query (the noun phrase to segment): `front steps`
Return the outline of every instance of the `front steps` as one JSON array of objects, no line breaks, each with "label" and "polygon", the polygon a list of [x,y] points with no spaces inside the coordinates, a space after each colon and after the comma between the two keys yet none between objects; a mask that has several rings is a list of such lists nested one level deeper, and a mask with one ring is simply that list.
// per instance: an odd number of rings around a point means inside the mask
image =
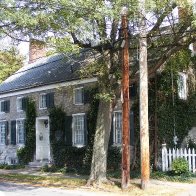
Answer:
[{"label": "front steps", "polygon": [[28,167],[31,168],[40,168],[46,165],[49,165],[50,164],[48,160],[35,160],[37,161],[29,162]]}]

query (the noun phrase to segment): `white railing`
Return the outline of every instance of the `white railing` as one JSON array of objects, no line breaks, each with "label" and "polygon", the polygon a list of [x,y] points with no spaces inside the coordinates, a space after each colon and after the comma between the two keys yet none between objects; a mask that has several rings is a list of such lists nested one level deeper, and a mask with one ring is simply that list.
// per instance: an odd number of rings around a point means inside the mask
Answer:
[{"label": "white railing", "polygon": [[188,161],[189,169],[190,172],[196,173],[196,152],[194,148],[193,149],[187,148],[189,149],[184,148],[186,149],[179,148],[181,149],[168,149],[166,148],[166,144],[162,144],[162,171],[170,171],[171,169],[172,162],[177,158],[181,157]]}]

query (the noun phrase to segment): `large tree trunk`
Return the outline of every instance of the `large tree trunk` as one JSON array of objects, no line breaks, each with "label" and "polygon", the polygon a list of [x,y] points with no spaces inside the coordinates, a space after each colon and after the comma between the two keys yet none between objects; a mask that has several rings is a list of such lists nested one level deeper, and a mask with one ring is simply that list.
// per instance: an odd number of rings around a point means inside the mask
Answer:
[{"label": "large tree trunk", "polygon": [[108,101],[100,100],[99,105],[97,120],[96,130],[95,134],[93,150],[93,154],[92,158],[91,169],[90,177],[87,184],[89,185],[93,182],[97,183],[101,183],[107,181],[106,175],[107,167],[107,157],[109,138],[110,136],[112,112],[113,108],[112,105],[112,101]]}]

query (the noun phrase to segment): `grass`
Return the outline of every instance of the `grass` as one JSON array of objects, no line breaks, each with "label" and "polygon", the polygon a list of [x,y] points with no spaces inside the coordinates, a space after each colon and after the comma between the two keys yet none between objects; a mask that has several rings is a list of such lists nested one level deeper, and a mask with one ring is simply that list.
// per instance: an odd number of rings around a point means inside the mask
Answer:
[{"label": "grass", "polygon": [[12,165],[4,164],[0,164],[0,169],[4,169],[8,170],[19,169],[25,168],[25,166],[23,165]]},{"label": "grass", "polygon": [[75,188],[73,187],[84,186],[86,183],[86,179],[72,178],[68,178],[53,176],[40,176],[21,174],[1,174],[0,177],[0,182],[1,180],[6,181],[8,181],[20,183],[24,183],[36,185],[45,186],[51,186],[66,187]]},{"label": "grass", "polygon": [[[151,172],[150,177],[151,179],[155,179],[164,181],[179,182],[188,183],[192,183],[196,184],[196,174],[188,173],[179,175],[175,175],[171,172],[165,172],[158,171],[154,172]],[[111,178],[116,178],[120,179],[121,177],[121,171],[119,170],[117,170],[113,172],[108,172],[108,177]],[[140,171],[131,171],[130,173],[130,177],[131,179],[140,178]]]},{"label": "grass", "polygon": [[165,181],[178,182],[188,183],[192,183],[196,184],[196,174],[187,173],[179,175],[174,175],[170,172],[162,172],[158,171],[156,172],[152,172],[151,174],[151,178],[154,179]]},{"label": "grass", "polygon": [[[64,176],[42,176],[25,174],[13,173],[15,174],[8,173],[10,174],[1,174],[0,177],[0,181],[6,181],[25,184],[30,184],[34,186],[51,187],[58,187],[71,189],[78,188],[84,189],[86,184],[86,179],[81,176],[81,178],[67,178]],[[110,193],[115,196],[120,195],[126,196],[127,195],[133,195],[142,196],[146,195],[163,196],[167,195],[168,196],[174,196],[177,192],[181,191],[178,187],[178,189],[174,187],[165,188],[164,183],[162,184],[164,185],[155,185],[157,184],[152,185],[146,190],[144,191],[140,189],[140,181],[139,179],[131,180],[131,183],[129,187],[126,191],[122,191],[121,188],[120,180],[119,178],[117,179],[112,179],[114,180],[114,184],[103,184],[98,187],[94,186],[90,188],[87,189],[90,191],[103,191],[109,193]],[[158,179],[165,177],[165,175],[156,173],[156,175],[154,174]]]}]

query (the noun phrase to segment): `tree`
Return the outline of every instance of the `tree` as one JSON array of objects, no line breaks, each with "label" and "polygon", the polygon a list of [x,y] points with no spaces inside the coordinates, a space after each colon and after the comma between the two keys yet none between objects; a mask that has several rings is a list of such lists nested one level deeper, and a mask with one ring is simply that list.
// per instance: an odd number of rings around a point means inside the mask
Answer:
[{"label": "tree", "polygon": [[[83,75],[88,76],[96,75],[98,78],[100,103],[98,112],[96,132],[94,141],[90,180],[89,182],[94,181],[102,182],[106,180],[107,151],[111,124],[111,115],[120,91],[119,82],[121,75],[120,67],[121,61],[120,57],[122,40],[121,35],[121,29],[119,24],[121,7],[124,1],[118,0],[111,1],[79,0],[51,0],[39,1],[35,0],[29,1],[9,1],[9,3],[5,0],[0,6],[1,10],[0,19],[0,28],[1,32],[14,38],[19,40],[24,39],[28,36],[41,39],[42,37],[59,51],[66,53],[79,48],[89,48],[93,50],[98,54],[99,58],[95,58],[93,63],[86,68],[88,72],[82,71]],[[150,14],[151,18],[146,21],[148,24],[147,35],[148,51],[148,74],[151,78],[161,66],[174,54],[182,48],[186,47],[196,39],[195,32],[195,27],[193,24],[194,16],[191,11],[186,13],[180,21],[176,23],[171,12],[179,5],[191,10],[191,6],[183,0],[180,5],[180,1],[162,0],[164,1],[149,1],[146,4],[146,13]],[[137,53],[138,39],[138,17],[139,13],[137,0],[133,0],[127,4],[129,11],[129,16],[130,52],[133,66],[131,74],[132,83],[138,81]],[[165,18],[168,24],[166,28],[163,25]]]},{"label": "tree", "polygon": [[0,83],[4,81],[7,78],[17,71],[22,66],[23,62],[22,63],[22,58],[15,49],[12,48],[12,49],[5,51],[6,50],[1,50],[0,53]]}]

